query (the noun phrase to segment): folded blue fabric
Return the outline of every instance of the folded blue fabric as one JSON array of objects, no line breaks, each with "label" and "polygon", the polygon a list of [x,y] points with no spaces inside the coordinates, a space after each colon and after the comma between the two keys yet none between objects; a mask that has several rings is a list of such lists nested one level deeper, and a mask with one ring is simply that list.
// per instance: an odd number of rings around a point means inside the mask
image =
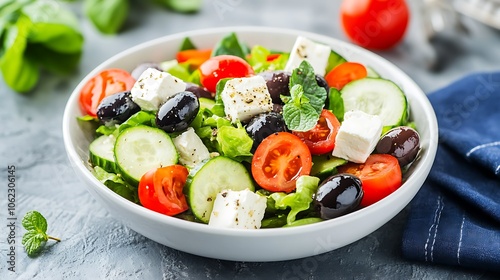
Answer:
[{"label": "folded blue fabric", "polygon": [[440,141],[435,161],[428,178],[412,202],[402,242],[403,255],[408,259],[494,271],[500,271],[500,72],[473,74],[429,95],[438,119]]}]

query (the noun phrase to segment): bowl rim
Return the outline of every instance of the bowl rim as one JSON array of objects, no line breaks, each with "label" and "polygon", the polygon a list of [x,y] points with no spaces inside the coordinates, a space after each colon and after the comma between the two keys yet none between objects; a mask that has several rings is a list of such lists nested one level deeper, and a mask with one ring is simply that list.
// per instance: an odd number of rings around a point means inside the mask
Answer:
[{"label": "bowl rim", "polygon": [[[402,197],[407,189],[403,186],[413,184],[422,176],[427,177],[435,157],[437,149],[438,138],[437,134],[438,128],[436,116],[428,98],[419,86],[404,72],[391,62],[375,53],[339,39],[316,33],[294,29],[256,26],[232,26],[230,27],[204,28],[172,34],[146,41],[120,52],[100,63],[80,81],[71,94],[66,104],[62,121],[62,125],[64,145],[69,159],[74,168],[97,190],[108,198],[114,201],[122,208],[126,208],[138,215],[158,223],[167,224],[176,228],[208,234],[245,237],[265,237],[302,234],[319,230],[335,225],[342,225],[364,217],[385,207]],[[351,49],[368,56],[372,59],[381,64],[391,72],[396,71],[398,75],[406,79],[405,83],[412,87],[412,99],[420,103],[426,116],[430,117],[427,122],[430,137],[428,142],[427,149],[419,159],[419,167],[406,180],[400,188],[382,200],[374,204],[337,218],[316,223],[296,227],[278,228],[270,228],[254,230],[210,227],[206,224],[183,220],[161,214],[129,201],[113,192],[92,175],[85,165],[84,161],[79,157],[71,138],[70,127],[74,117],[71,113],[77,102],[79,92],[86,81],[110,64],[144,48],[182,38],[210,34],[222,36],[229,32],[242,33],[262,33],[283,34],[293,36],[303,36],[321,42],[335,45],[346,50]],[[422,184],[420,184],[411,198],[412,199]]]}]

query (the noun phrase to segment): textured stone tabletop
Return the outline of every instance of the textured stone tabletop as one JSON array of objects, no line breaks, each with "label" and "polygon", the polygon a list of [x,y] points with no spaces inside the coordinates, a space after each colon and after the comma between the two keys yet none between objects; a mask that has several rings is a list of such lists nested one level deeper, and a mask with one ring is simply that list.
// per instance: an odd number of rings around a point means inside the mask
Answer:
[{"label": "textured stone tabletop", "polygon": [[[200,14],[182,15],[155,8],[144,1],[133,1],[132,17],[128,20],[126,29],[117,36],[100,35],[72,4],[81,19],[81,27],[85,37],[84,54],[78,71],[66,77],[44,76],[34,92],[26,96],[14,93],[0,80],[0,216],[2,225],[0,232],[0,279],[374,279],[487,279],[495,277],[485,272],[410,262],[402,258],[400,250],[402,233],[405,224],[407,208],[379,230],[352,244],[323,255],[290,261],[265,263],[230,262],[190,255],[158,244],[130,230],[115,220],[93,199],[82,182],[78,180],[69,163],[63,146],[61,121],[65,104],[72,90],[89,71],[109,57],[136,44],[162,36],[182,31],[221,26],[252,25],[290,28],[314,32],[341,39],[347,40],[341,29],[338,18],[340,1],[260,0],[206,0]],[[410,27],[403,43],[393,50],[378,53],[393,62],[412,77],[427,93],[444,86],[470,72],[500,70],[500,32],[482,25],[468,18],[464,21],[471,35],[458,38],[453,42],[443,45],[438,70],[428,70],[429,58],[422,43],[423,35],[417,7],[412,6],[413,14]],[[49,222],[48,232],[63,239],[60,243],[49,242],[41,256],[28,259],[21,245],[21,237],[24,231],[20,224],[21,217],[29,210],[37,210],[44,214]],[[7,169],[9,165],[16,165],[16,242],[15,273],[7,271],[7,238],[8,234],[7,205]],[[226,3],[227,10],[222,13],[215,8],[218,2]]]}]

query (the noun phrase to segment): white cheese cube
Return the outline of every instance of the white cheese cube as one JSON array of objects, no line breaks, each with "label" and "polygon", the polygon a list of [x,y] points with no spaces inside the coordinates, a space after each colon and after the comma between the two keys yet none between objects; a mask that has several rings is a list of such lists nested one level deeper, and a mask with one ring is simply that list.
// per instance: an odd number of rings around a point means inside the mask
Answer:
[{"label": "white cheese cube", "polygon": [[331,50],[329,46],[317,43],[314,42],[306,38],[299,36],[296,40],[294,45],[290,53],[290,56],[285,67],[285,71],[291,72],[300,65],[303,60],[307,60],[313,68],[316,75],[317,74],[323,76],[325,75],[327,65]]},{"label": "white cheese cube", "polygon": [[172,96],[186,89],[186,83],[180,79],[166,72],[161,71],[154,68],[149,68],[144,71],[131,89],[131,96],[133,101],[138,104],[141,109],[147,111],[154,111],[158,110],[159,106]]},{"label": "white cheese cube", "polygon": [[181,134],[173,139],[173,142],[179,155],[179,161],[180,163],[189,167],[193,167],[204,160],[210,158],[210,154],[207,148],[203,143],[199,136],[195,132],[193,128],[189,127],[186,131]]},{"label": "white cheese cube", "polygon": [[224,104],[224,108],[226,115],[230,118],[233,123],[239,120],[243,122],[250,120],[252,117],[261,113],[272,111],[273,106],[270,94],[269,93],[266,82],[262,76],[255,76],[247,78],[235,78],[228,81],[227,82],[221,94],[221,98]]},{"label": "white cheese cube", "polygon": [[380,138],[382,130],[382,123],[380,117],[376,115],[371,115],[361,111],[347,111],[344,116],[344,120],[336,136],[335,145],[332,155],[338,157],[357,163],[364,163],[368,157],[374,150]]},{"label": "white cheese cube", "polygon": [[209,222],[210,226],[226,228],[260,229],[267,203],[266,197],[257,194],[247,189],[240,191],[225,190],[217,194],[211,214]]}]

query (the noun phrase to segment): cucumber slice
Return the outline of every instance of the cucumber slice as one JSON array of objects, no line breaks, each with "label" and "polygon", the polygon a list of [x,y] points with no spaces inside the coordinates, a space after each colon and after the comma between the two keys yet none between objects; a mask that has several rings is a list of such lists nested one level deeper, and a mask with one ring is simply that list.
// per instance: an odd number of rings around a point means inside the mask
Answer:
[{"label": "cucumber slice", "polygon": [[344,86],[341,91],[341,95],[344,103],[345,112],[352,110],[359,110],[372,115],[378,115],[381,119],[383,126],[396,126],[401,124],[407,119],[407,100],[402,90],[392,81],[380,78],[365,78],[353,81]]},{"label": "cucumber slice", "polygon": [[312,160],[313,164],[311,171],[311,175],[324,179],[329,176],[336,172],[336,168],[339,166],[347,163],[347,160],[329,155],[322,155],[318,156],[313,156]]},{"label": "cucumber slice", "polygon": [[208,223],[212,211],[215,198],[217,194],[223,190],[229,189],[236,191],[247,189],[254,191],[254,185],[251,177],[244,165],[227,157],[219,156],[209,160],[200,167],[191,170],[187,180],[186,186],[188,201],[195,217],[205,223]]},{"label": "cucumber slice", "polygon": [[167,133],[160,129],[142,125],[128,128],[122,131],[117,137],[114,149],[114,154],[117,165],[123,177],[132,184],[137,185],[143,175],[148,171],[158,167],[172,165],[178,163],[178,154],[170,137]]},{"label": "cucumber slice", "polygon": [[99,166],[106,171],[112,173],[116,173],[117,168],[114,156],[114,149],[116,138],[112,135],[107,136],[103,135],[94,140],[89,147],[90,158],[90,162],[95,166]]}]

